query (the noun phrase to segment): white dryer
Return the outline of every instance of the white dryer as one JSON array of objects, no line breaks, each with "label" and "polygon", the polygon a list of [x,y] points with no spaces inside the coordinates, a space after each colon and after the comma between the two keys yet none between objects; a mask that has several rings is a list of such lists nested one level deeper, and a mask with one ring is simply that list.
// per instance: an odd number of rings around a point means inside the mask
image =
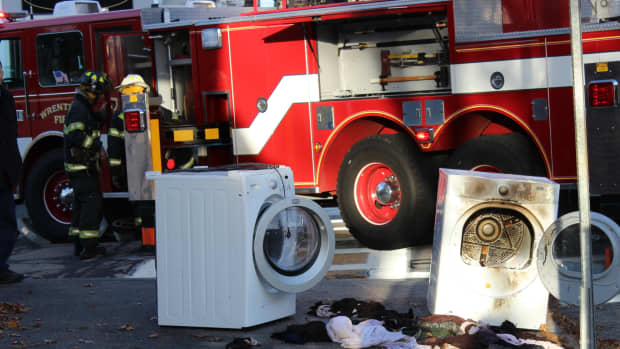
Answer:
[{"label": "white dryer", "polygon": [[156,214],[156,244],[158,323],[165,326],[187,326],[235,329],[249,327],[293,315],[296,310],[296,294],[315,286],[326,274],[333,258],[335,242],[333,228],[326,212],[317,204],[310,200],[295,196],[293,174],[290,168],[281,166],[256,165],[239,168],[177,172],[148,176],[155,180]]},{"label": "white dryer", "polygon": [[508,319],[520,328],[537,329],[546,322],[548,293],[538,276],[535,250],[545,231],[556,219],[560,185],[546,178],[446,169],[440,169],[431,272],[427,301],[430,312],[436,314],[449,314],[497,325]]}]

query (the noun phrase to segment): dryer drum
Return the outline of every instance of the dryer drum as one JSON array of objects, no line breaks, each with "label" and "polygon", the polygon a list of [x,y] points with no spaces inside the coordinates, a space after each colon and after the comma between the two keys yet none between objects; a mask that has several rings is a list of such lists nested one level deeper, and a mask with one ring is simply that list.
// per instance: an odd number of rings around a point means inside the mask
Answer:
[{"label": "dryer drum", "polygon": [[[472,214],[464,225],[461,248],[461,257],[464,262],[471,265],[479,265],[485,267],[498,267],[512,269],[520,269],[528,265],[531,254],[532,229],[524,216],[516,211],[508,209],[491,207],[479,210]],[[526,257],[525,266],[523,257]]]}]

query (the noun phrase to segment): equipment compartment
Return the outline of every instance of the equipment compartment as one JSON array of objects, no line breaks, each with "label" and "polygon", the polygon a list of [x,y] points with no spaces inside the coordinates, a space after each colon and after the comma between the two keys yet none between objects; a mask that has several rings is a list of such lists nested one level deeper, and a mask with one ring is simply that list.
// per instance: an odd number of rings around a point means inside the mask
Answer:
[{"label": "equipment compartment", "polygon": [[407,94],[449,89],[447,22],[445,13],[430,13],[426,12],[395,16],[379,16],[317,23],[317,45],[321,94],[321,99],[329,99],[371,95],[394,94]]},{"label": "equipment compartment", "polygon": [[186,29],[159,34],[151,37],[154,41],[156,73],[157,86],[159,91],[169,91],[169,93],[162,93],[162,97],[163,101],[161,105],[162,122],[171,122],[175,123],[191,121],[195,120],[193,105],[194,105],[194,94],[191,87],[193,83],[192,64],[190,53],[190,46],[189,33]]}]

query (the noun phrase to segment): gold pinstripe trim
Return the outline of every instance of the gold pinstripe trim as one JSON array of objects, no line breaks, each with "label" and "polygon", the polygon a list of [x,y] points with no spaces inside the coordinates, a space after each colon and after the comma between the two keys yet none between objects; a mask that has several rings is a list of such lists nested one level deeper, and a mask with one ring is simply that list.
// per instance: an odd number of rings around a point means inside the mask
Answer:
[{"label": "gold pinstripe trim", "polygon": [[228,32],[232,32],[236,31],[253,29],[264,28],[261,26],[249,26],[245,27],[241,27],[233,28],[226,27],[228,28],[221,28],[221,31],[224,33]]},{"label": "gold pinstripe trim", "polygon": [[[442,125],[435,129],[435,139],[437,139],[447,124],[453,119],[460,115],[470,111],[479,110],[493,110],[498,111],[507,115],[524,129],[525,129],[535,142],[539,152],[542,153],[546,168],[547,169],[551,169],[550,162],[545,151],[540,151],[545,149],[536,135],[527,124],[522,121],[517,115],[504,108],[492,105],[482,104],[478,105],[474,105],[463,108],[455,112],[448,117]],[[421,145],[422,149],[428,150],[432,148],[432,143],[430,144],[425,144]]]},{"label": "gold pinstripe trim", "polygon": [[[333,131],[329,136],[326,141],[323,147],[324,150],[329,149],[328,148],[334,137],[338,132],[341,129],[351,121],[351,120],[359,118],[366,115],[371,116],[376,116],[378,115],[383,116],[395,122],[403,127],[410,135],[412,137],[414,136],[413,132],[406,126],[402,120],[391,114],[382,111],[372,110],[362,111],[352,115],[343,120]],[[323,162],[326,151],[322,151],[317,166],[317,181],[313,184],[317,187],[319,182],[320,184],[320,179],[322,163]]]},{"label": "gold pinstripe trim", "polygon": [[[584,41],[599,41],[616,39],[620,39],[620,36],[605,36],[607,37],[602,37],[588,38],[581,40]],[[566,41],[569,42],[571,41]]]},{"label": "gold pinstripe trim", "polygon": [[465,52],[480,51],[489,50],[500,49],[515,48],[522,47],[541,46],[545,44],[544,42],[535,42],[537,43],[519,44],[500,45],[494,46],[490,46],[480,47],[470,48],[456,49],[456,52]]},{"label": "gold pinstripe trim", "polygon": [[289,27],[295,25],[290,23],[288,24],[278,24],[274,25],[254,26],[249,26],[230,28],[231,27],[221,28],[221,30],[223,33],[227,32],[231,32],[243,30],[248,30],[266,28],[287,27]]},{"label": "gold pinstripe trim", "polygon": [[[567,44],[570,44],[570,40],[561,40],[559,41],[551,41],[547,43],[550,45]],[[581,40],[584,41],[591,41],[589,40]]]},{"label": "gold pinstripe trim", "polygon": [[[499,49],[516,48],[522,47],[543,46],[545,43],[543,42],[534,42],[536,43],[518,44],[512,44],[489,46],[482,47],[466,48],[456,49],[456,52],[469,52],[491,50]],[[603,41],[608,40],[620,39],[620,36],[608,36],[606,37],[586,38],[581,41],[586,42]],[[547,42],[548,45],[566,44],[570,43],[570,40],[559,40],[557,41],[551,41]]]},{"label": "gold pinstripe trim", "polygon": [[555,176],[550,179],[554,180],[577,180],[577,177],[575,176]]}]

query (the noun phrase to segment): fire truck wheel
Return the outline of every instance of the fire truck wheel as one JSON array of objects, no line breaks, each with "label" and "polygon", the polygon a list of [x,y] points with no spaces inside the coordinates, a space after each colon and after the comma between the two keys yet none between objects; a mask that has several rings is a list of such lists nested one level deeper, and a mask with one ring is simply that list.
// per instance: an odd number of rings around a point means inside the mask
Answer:
[{"label": "fire truck wheel", "polygon": [[364,138],[354,145],[345,156],[339,171],[337,186],[338,202],[342,217],[353,236],[364,245],[372,249],[387,250],[401,248],[430,241],[432,234],[432,227],[434,207],[434,196],[431,178],[414,144],[408,136],[403,134],[394,135],[377,135]]},{"label": "fire truck wheel", "polygon": [[540,158],[538,151],[533,144],[525,135],[518,133],[510,133],[501,135],[486,135],[470,140],[455,150],[448,160],[447,167],[451,168],[491,172],[541,176],[545,176],[546,173],[544,165]]},{"label": "fire truck wheel", "polygon": [[63,165],[64,157],[61,149],[57,149],[44,154],[33,166],[26,180],[25,189],[25,203],[35,232],[53,242],[66,240],[68,229],[71,219],[71,209],[66,197],[63,199],[63,190],[70,188],[68,179],[64,171]]}]

